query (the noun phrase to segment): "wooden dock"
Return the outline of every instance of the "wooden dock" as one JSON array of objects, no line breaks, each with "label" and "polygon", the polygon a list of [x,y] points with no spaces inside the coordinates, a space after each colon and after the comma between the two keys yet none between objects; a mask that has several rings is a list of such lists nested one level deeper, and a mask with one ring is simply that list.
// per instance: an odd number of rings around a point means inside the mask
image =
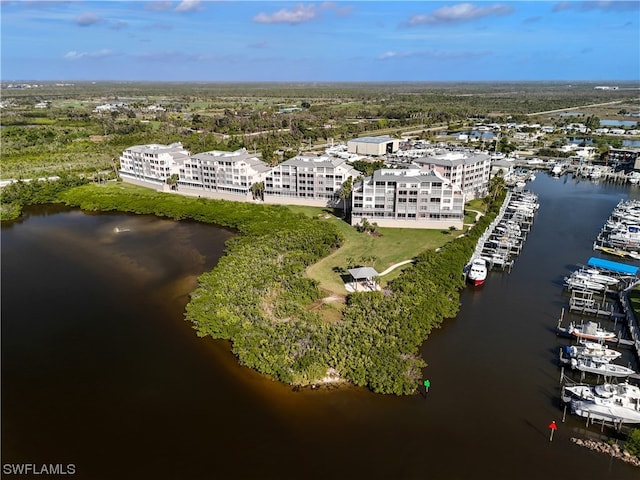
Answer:
[{"label": "wooden dock", "polygon": [[605,300],[604,294],[588,290],[571,289],[571,297],[569,301],[569,311],[597,317],[604,317],[612,319],[622,318],[626,317],[624,313],[616,312],[614,304]]},{"label": "wooden dock", "polygon": [[572,313],[579,313],[593,316],[598,317],[604,317],[612,319],[624,319],[626,315],[613,311],[612,305],[610,308],[605,305],[604,307],[597,303],[591,306],[580,304],[570,302],[569,309]]}]

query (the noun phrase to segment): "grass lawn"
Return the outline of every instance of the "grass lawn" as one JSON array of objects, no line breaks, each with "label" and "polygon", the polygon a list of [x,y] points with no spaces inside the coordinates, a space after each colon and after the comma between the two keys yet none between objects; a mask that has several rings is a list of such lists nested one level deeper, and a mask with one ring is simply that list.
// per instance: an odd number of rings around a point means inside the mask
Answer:
[{"label": "grass lawn", "polygon": [[[380,236],[375,236],[360,232],[339,218],[328,213],[328,209],[309,207],[289,206],[292,211],[312,216],[320,216],[326,221],[334,223],[345,236],[345,241],[342,247],[307,269],[307,274],[312,278],[320,282],[320,287],[333,295],[347,295],[341,275],[347,274],[347,265],[349,259],[367,266],[373,266],[379,273],[396,263],[411,259],[425,250],[437,248],[445,244],[461,232],[455,231],[444,233],[440,230],[383,228],[379,228]],[[380,279],[382,284],[400,274],[395,270]],[[360,262],[361,257],[375,257],[374,261]]]},{"label": "grass lawn", "polygon": [[640,317],[640,286],[636,286],[636,287],[628,292],[628,299],[637,321]]}]

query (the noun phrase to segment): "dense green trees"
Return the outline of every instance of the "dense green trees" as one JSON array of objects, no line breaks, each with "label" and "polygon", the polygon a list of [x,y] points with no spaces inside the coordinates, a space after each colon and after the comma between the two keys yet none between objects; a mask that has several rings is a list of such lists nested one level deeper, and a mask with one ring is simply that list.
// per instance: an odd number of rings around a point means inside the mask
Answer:
[{"label": "dense green trees", "polygon": [[58,194],[63,191],[72,187],[85,184],[89,181],[76,175],[64,175],[57,179],[47,179],[28,181],[18,181],[10,184],[0,189],[1,198],[0,213],[0,219],[4,221],[9,220],[13,220],[19,217],[22,211],[22,207],[26,205],[42,204],[54,202],[57,198]]},{"label": "dense green trees", "polygon": [[285,382],[302,386],[318,382],[330,371],[336,371],[345,380],[381,393],[409,394],[415,391],[425,363],[418,355],[419,348],[431,331],[448,318],[455,316],[459,305],[459,290],[464,285],[462,270],[471,255],[478,237],[495,216],[505,192],[500,192],[495,203],[467,236],[455,239],[438,252],[428,251],[417,257],[413,266],[392,282],[384,292],[356,293],[349,296],[341,321],[326,323],[311,306],[322,296],[315,281],[305,276],[305,269],[340,245],[342,237],[333,225],[319,218],[314,219],[292,213],[284,207],[190,198],[112,184],[86,186],[63,192],[59,197],[68,204],[92,210],[119,210],[160,215],[178,219],[189,218],[235,228],[241,233],[227,244],[227,251],[213,270],[202,275],[186,309],[186,319],[193,323],[198,335],[228,340],[241,363]]},{"label": "dense green trees", "polygon": [[624,450],[637,457],[640,458],[640,429],[633,429],[629,434],[627,439],[623,447]]}]

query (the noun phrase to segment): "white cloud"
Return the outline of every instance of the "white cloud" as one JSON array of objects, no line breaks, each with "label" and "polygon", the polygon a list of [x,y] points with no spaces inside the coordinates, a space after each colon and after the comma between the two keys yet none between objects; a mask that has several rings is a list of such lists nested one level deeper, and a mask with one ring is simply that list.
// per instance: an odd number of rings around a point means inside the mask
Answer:
[{"label": "white cloud", "polygon": [[462,3],[457,5],[442,7],[435,10],[428,14],[418,14],[412,15],[404,25],[407,26],[430,25],[435,25],[462,22],[490,16],[506,15],[513,11],[513,6],[509,5],[499,4],[477,6],[470,3]]},{"label": "white cloud", "polygon": [[408,51],[404,52],[388,51],[378,55],[377,60],[385,60],[411,58],[426,58],[443,60],[462,59],[466,59],[491,55],[491,52],[487,51],[449,51],[427,50],[420,51]]},{"label": "white cloud", "polygon": [[101,21],[101,18],[97,15],[91,12],[85,12],[75,17],[75,23],[79,26],[89,26],[97,23]]},{"label": "white cloud", "polygon": [[555,12],[567,10],[584,11],[596,10],[607,11],[636,11],[640,10],[640,3],[637,1],[630,1],[616,0],[614,1],[563,1],[559,2],[554,6],[553,11]]},{"label": "white cloud", "polygon": [[393,58],[398,56],[399,54],[396,52],[392,51],[388,51],[379,55],[378,58],[379,59],[383,60]]},{"label": "white cloud", "polygon": [[318,15],[314,5],[308,5],[298,4],[292,9],[282,9],[272,14],[260,13],[253,18],[253,21],[257,23],[273,24],[278,23],[283,23],[296,24],[306,22],[312,20]]},{"label": "white cloud", "polygon": [[70,51],[64,55],[64,59],[72,61],[84,59],[95,59],[118,55],[114,51],[107,49],[103,49],[98,51],[92,52],[86,52]]},{"label": "white cloud", "polygon": [[175,11],[178,12],[185,12],[202,10],[204,8],[201,4],[201,0],[183,0],[176,6]]},{"label": "white cloud", "polygon": [[186,12],[203,10],[204,8],[201,0],[181,0],[174,8],[174,2],[170,0],[159,0],[157,1],[150,1],[145,4],[145,10],[160,12],[164,12],[173,11],[183,13],[181,12]]}]

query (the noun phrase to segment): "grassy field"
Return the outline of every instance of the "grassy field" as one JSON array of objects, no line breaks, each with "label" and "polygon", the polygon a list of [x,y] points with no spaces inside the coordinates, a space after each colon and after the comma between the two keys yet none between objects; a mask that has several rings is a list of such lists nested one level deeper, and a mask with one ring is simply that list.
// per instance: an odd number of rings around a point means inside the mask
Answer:
[{"label": "grassy field", "polygon": [[628,297],[630,305],[635,315],[636,320],[640,319],[640,286],[637,286],[629,292]]},{"label": "grassy field", "polygon": [[[307,269],[307,275],[320,283],[320,287],[330,295],[343,296],[347,293],[344,287],[343,275],[347,274],[348,265],[350,261],[355,263],[374,267],[378,272],[382,272],[392,265],[410,259],[427,250],[440,247],[463,232],[457,231],[417,229],[379,228],[380,236],[357,232],[356,229],[334,215],[327,209],[310,207],[290,206],[292,211],[314,217],[319,216],[327,221],[334,223],[345,236],[345,241],[342,247]],[[384,285],[399,274],[403,268],[399,268],[380,278],[380,284]],[[474,205],[474,209],[482,210],[481,204]],[[372,261],[366,257],[374,257]]]}]

